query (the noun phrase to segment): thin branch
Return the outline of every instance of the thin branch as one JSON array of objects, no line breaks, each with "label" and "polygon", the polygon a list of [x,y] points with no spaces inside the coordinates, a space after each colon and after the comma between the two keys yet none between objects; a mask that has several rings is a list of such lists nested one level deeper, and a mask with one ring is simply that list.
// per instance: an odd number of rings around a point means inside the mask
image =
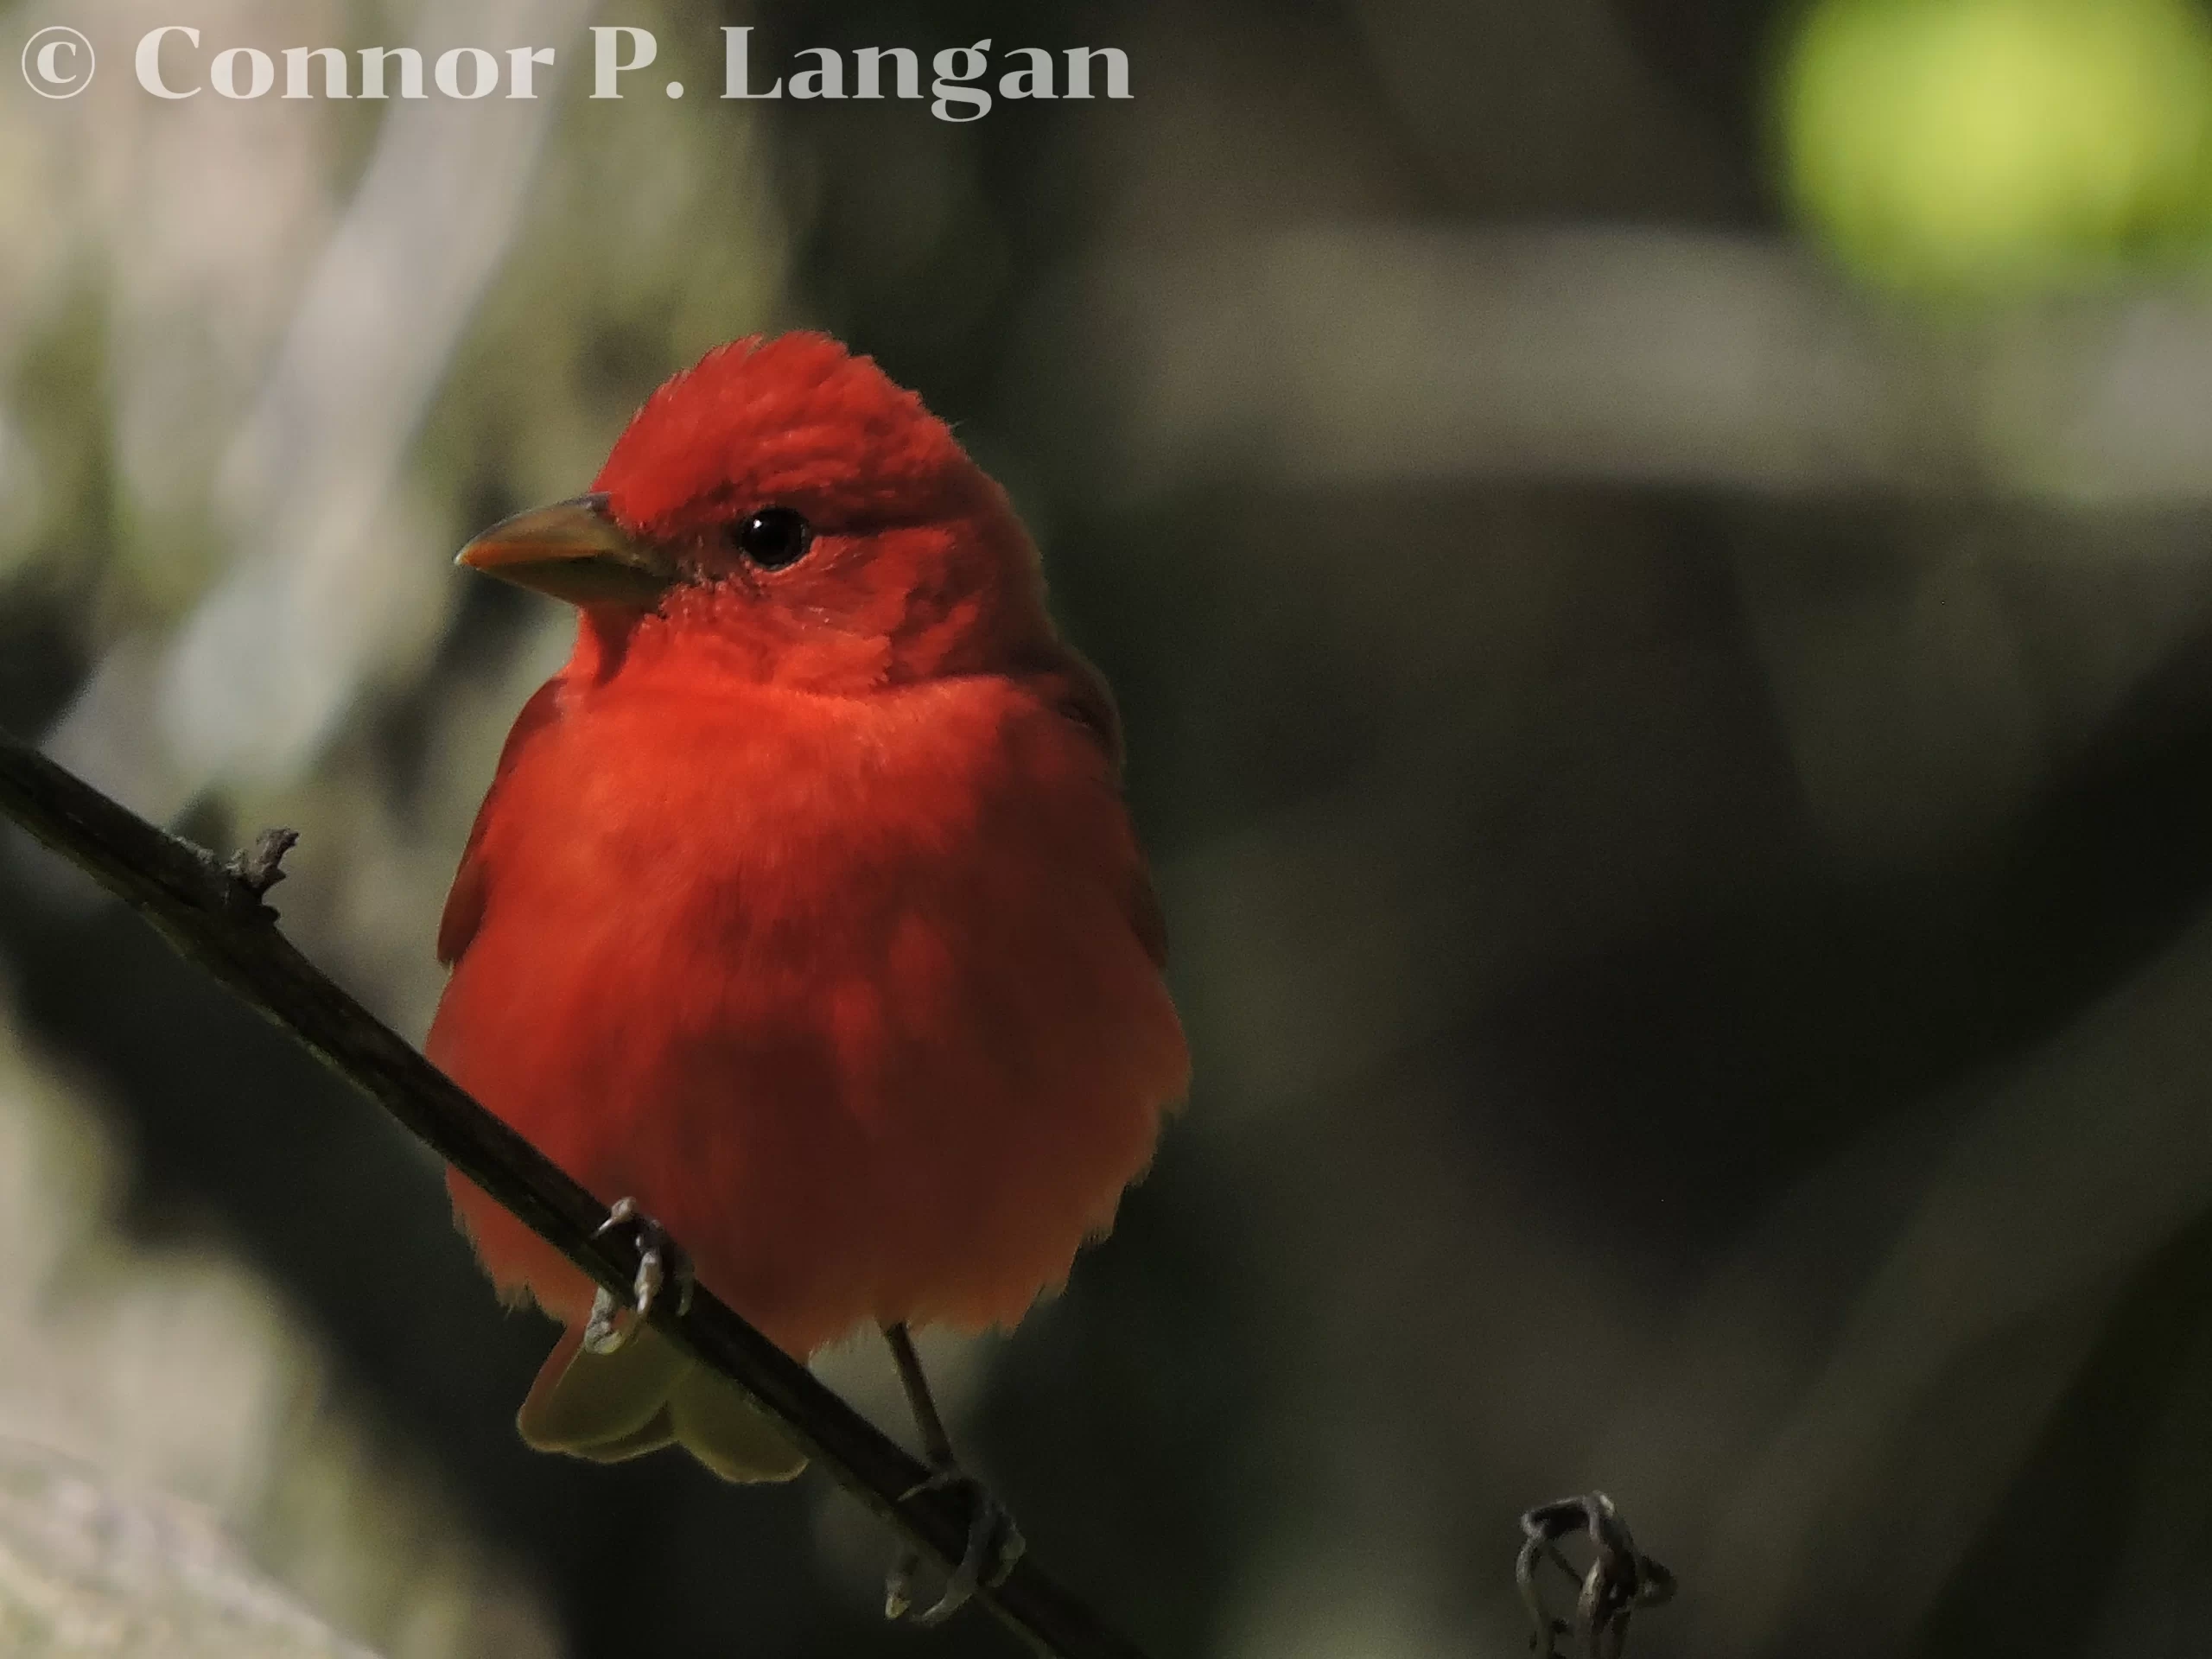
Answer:
[{"label": "thin branch", "polygon": [[[277,930],[276,912],[262,900],[291,841],[289,831],[269,831],[231,864],[155,827],[0,730],[0,810],[149,920],[175,946],[387,1109],[399,1122],[610,1291],[626,1297],[640,1265],[632,1229],[596,1232],[607,1212],[587,1191],[448,1078],[309,963]],[[741,1387],[840,1484],[891,1527],[948,1567],[959,1562],[967,1544],[968,1516],[957,1497],[924,1486],[931,1472],[703,1287],[682,1308],[663,1297],[650,1318],[681,1349]],[[1058,1659],[1142,1659],[1140,1652],[1025,1556],[1001,1583],[976,1592],[1035,1652]]]}]

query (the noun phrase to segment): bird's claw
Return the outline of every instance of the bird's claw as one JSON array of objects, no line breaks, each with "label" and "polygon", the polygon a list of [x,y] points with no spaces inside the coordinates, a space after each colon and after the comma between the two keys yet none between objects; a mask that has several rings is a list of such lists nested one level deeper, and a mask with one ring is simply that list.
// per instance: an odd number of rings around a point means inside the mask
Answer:
[{"label": "bird's claw", "polygon": [[[613,1354],[627,1342],[637,1324],[647,1317],[671,1281],[677,1287],[678,1312],[689,1311],[693,1288],[693,1271],[688,1256],[676,1245],[658,1223],[643,1212],[633,1198],[618,1199],[595,1233],[596,1236],[620,1228],[632,1229],[640,1257],[627,1306],[604,1286],[597,1289],[582,1340],[584,1350],[596,1355]],[[624,1319],[626,1311],[635,1318]]]},{"label": "bird's claw", "polygon": [[919,1554],[910,1547],[903,1548],[886,1579],[885,1617],[892,1621],[911,1617],[915,1624],[928,1627],[942,1624],[969,1599],[979,1587],[1002,1585],[1026,1549],[1026,1542],[1010,1512],[985,1486],[956,1465],[943,1466],[901,1496],[902,1503],[926,1491],[956,1491],[963,1497],[969,1516],[965,1550],[937,1601],[921,1612],[912,1614],[913,1583],[920,1566]]}]

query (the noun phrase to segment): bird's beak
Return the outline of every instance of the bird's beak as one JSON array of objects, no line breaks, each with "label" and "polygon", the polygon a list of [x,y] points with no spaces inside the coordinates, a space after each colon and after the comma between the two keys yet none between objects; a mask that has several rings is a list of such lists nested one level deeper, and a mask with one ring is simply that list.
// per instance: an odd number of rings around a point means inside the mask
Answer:
[{"label": "bird's beak", "polygon": [[505,519],[469,542],[456,556],[460,565],[580,606],[612,605],[650,610],[681,574],[667,551],[629,535],[610,515],[607,497],[594,493],[527,511]]}]

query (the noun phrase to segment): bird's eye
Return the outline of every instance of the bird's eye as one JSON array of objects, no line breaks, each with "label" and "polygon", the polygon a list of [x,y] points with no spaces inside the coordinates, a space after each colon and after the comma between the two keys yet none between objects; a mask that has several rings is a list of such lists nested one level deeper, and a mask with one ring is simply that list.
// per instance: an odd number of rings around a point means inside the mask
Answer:
[{"label": "bird's eye", "polygon": [[732,536],[737,548],[748,560],[764,569],[779,569],[794,563],[805,554],[813,538],[813,529],[801,514],[787,507],[772,506],[760,509],[738,523]]}]

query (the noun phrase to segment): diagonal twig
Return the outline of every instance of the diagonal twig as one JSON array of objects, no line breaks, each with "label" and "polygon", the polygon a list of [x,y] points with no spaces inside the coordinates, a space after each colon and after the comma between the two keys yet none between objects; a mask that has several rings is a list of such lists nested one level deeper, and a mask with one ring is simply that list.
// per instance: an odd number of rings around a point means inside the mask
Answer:
[{"label": "diagonal twig", "polygon": [[[150,824],[5,732],[0,730],[0,810],[140,912],[178,949],[390,1112],[404,1126],[608,1289],[626,1299],[640,1265],[633,1229],[598,1230],[608,1213],[584,1188],[475,1101],[308,961],[279,931],[264,896],[277,879],[291,832],[271,830],[230,864]],[[950,1568],[967,1548],[968,1515],[956,1497],[928,1487],[930,1471],[703,1287],[683,1306],[665,1297],[652,1310],[651,1321],[689,1355],[738,1384],[842,1486],[893,1529]],[[1052,1659],[1143,1659],[1140,1652],[1025,1556],[1002,1581],[976,1594],[1035,1652]]]}]

